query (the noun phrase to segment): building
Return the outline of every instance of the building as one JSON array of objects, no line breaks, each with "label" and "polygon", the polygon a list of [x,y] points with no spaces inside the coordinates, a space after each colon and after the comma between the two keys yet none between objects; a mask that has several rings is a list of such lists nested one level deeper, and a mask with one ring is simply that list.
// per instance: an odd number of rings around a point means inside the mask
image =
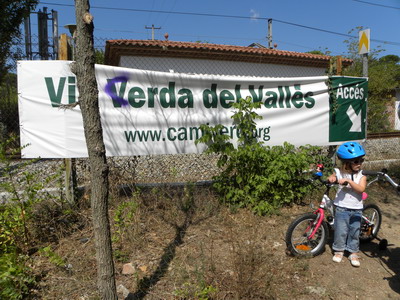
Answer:
[{"label": "building", "polygon": [[[254,44],[250,47],[202,43],[169,41],[170,40],[110,40],[106,42],[105,59],[105,64],[115,66],[158,71],[197,74],[233,75],[238,76],[277,77],[297,77],[320,76],[326,75],[332,57],[321,55],[295,52],[266,48],[258,44]],[[350,65],[352,61],[348,59],[340,59],[343,67]]]}]

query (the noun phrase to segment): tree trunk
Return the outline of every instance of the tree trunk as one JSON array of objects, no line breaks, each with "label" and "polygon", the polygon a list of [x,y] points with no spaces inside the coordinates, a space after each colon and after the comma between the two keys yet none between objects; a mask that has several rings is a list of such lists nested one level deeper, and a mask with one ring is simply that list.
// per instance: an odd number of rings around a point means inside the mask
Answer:
[{"label": "tree trunk", "polygon": [[94,27],[92,17],[89,12],[90,5],[88,0],[75,0],[76,18],[77,31],[76,32],[76,51],[75,59],[76,61],[71,68],[76,75],[77,79],[77,85],[79,92],[79,101],[83,119],[84,130],[89,158],[91,174],[91,204],[96,251],[97,267],[98,276],[97,281],[100,297],[108,300],[117,299],[114,266],[112,252],[111,237],[108,210],[108,178],[109,168],[107,164],[106,155],[99,110],[98,97],[98,89],[95,74],[95,56],[93,38],[93,33]]}]

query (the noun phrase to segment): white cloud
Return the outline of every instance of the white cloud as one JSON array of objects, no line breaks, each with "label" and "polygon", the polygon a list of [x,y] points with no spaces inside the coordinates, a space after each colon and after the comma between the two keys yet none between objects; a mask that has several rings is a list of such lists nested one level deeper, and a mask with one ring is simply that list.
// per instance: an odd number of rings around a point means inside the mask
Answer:
[{"label": "white cloud", "polygon": [[250,11],[251,16],[250,16],[252,21],[258,21],[257,17],[258,18],[260,17],[260,15],[256,10],[252,9]]}]

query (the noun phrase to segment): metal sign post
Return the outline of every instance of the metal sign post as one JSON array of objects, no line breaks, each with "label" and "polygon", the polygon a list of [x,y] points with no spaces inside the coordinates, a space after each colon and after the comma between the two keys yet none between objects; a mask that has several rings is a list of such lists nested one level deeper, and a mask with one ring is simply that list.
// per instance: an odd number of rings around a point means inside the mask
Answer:
[{"label": "metal sign post", "polygon": [[363,71],[363,75],[364,77],[368,77],[368,54],[370,51],[370,29],[366,29],[359,32],[359,54],[362,55]]}]

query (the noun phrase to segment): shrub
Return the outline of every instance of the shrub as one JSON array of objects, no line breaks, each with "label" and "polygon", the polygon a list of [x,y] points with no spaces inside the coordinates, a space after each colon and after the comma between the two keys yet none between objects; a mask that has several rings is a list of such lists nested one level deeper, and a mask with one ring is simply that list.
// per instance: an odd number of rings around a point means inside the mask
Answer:
[{"label": "shrub", "polygon": [[35,284],[35,279],[30,270],[26,264],[27,256],[19,255],[15,253],[2,253],[0,256],[0,299],[21,299],[29,293],[29,288]]},{"label": "shrub", "polygon": [[323,162],[329,165],[329,160],[321,155],[322,151],[320,147],[310,146],[305,146],[297,148],[287,142],[282,146],[265,146],[257,140],[255,119],[262,119],[255,111],[261,106],[260,102],[253,102],[249,96],[232,105],[236,110],[232,117],[234,123],[237,127],[240,135],[236,149],[232,144],[229,136],[222,134],[222,125],[217,125],[213,127],[206,125],[202,125],[203,135],[196,143],[204,143],[208,145],[207,153],[216,153],[220,155],[218,165],[223,168],[222,172],[216,177],[214,186],[224,202],[235,207],[247,207],[260,215],[271,213],[283,205],[293,203],[304,197],[312,188],[306,179],[310,174],[305,173],[304,170],[309,170],[313,164]]},{"label": "shrub", "polygon": [[[10,139],[0,144],[0,161],[3,167],[1,176],[3,177],[0,183],[0,188],[9,193],[9,197],[0,205],[0,299],[22,299],[29,291],[30,287],[35,284],[35,279],[27,263],[29,253],[34,250],[35,242],[32,238],[32,234],[35,229],[30,227],[34,220],[35,207],[44,200],[54,199],[50,194],[42,191],[45,186],[50,182],[56,179],[61,174],[57,174],[41,180],[37,175],[39,171],[23,171],[23,168],[35,162],[35,160],[27,161],[23,163],[12,165],[11,161],[6,154],[6,149],[9,149],[9,145],[13,143],[14,139]],[[11,155],[21,150],[19,149],[14,149]],[[42,211],[41,220],[43,219],[43,213]]]}]

